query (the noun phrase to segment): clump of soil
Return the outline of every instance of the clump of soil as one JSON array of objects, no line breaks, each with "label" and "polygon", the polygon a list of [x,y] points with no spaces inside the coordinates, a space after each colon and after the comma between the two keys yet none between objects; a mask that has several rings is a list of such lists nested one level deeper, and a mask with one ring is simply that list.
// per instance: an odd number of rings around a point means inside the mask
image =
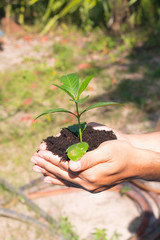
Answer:
[{"label": "clump of soil", "polygon": [[[43,140],[47,145],[47,149],[60,157],[63,161],[69,160],[68,155],[67,157],[66,149],[70,146],[74,144],[79,142],[79,137],[75,134],[71,132],[68,128],[63,128],[60,133],[60,136],[57,137],[51,136],[44,139]],[[102,142],[110,140],[114,140],[117,139],[116,135],[112,132],[114,131],[96,130],[91,127],[92,126],[87,126],[83,133],[83,141],[88,143],[89,145],[88,151],[90,151],[96,149]]]}]

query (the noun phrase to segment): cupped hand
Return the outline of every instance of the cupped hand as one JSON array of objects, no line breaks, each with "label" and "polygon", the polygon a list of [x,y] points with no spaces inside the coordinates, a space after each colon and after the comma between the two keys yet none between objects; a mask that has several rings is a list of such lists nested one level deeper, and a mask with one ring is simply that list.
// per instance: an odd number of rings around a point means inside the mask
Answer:
[{"label": "cupped hand", "polygon": [[[96,193],[112,187],[115,185],[127,180],[133,178],[137,177],[138,173],[137,168],[134,162],[135,158],[137,158],[137,149],[132,145],[128,141],[125,135],[124,135],[118,131],[113,130],[117,136],[117,140],[108,141],[103,143],[96,149],[92,151],[86,153],[80,160],[76,162],[70,161],[61,161],[59,157],[55,155],[46,149],[45,143],[42,143],[39,148],[39,151],[32,156],[31,161],[35,164],[33,168],[34,171],[39,172],[46,175],[45,180],[46,182],[55,184],[64,185],[80,188],[82,188],[88,191]],[[95,126],[96,124],[94,122],[94,127],[103,130],[112,130],[104,126]]]}]

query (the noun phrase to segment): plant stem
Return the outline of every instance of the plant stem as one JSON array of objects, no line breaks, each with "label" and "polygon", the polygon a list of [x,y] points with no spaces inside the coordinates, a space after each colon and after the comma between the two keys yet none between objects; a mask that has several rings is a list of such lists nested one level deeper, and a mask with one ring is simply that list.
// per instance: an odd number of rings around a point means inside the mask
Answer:
[{"label": "plant stem", "polygon": [[82,142],[82,134],[80,120],[80,116],[79,112],[78,103],[76,103],[77,119],[78,119],[79,132],[80,142]]}]

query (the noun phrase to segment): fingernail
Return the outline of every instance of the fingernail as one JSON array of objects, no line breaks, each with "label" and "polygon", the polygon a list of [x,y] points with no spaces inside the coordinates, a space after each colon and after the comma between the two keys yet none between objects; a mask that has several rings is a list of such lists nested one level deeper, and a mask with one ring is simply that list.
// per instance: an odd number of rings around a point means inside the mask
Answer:
[{"label": "fingernail", "polygon": [[80,161],[74,162],[75,161],[70,161],[70,169],[74,171],[79,171],[81,168],[81,162]]},{"label": "fingernail", "polygon": [[32,168],[34,172],[41,173],[42,173],[42,170],[39,168],[41,167],[35,166]]},{"label": "fingernail", "polygon": [[34,157],[31,157],[30,161],[35,164],[37,164],[37,163]]},{"label": "fingernail", "polygon": [[44,182],[48,183],[52,183],[52,182],[50,177],[45,177],[44,180]]}]

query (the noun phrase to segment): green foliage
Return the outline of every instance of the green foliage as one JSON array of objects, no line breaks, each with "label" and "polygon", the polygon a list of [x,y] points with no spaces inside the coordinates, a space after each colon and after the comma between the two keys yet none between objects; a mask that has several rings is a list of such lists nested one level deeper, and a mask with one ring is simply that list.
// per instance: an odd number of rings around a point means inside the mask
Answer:
[{"label": "green foliage", "polygon": [[[68,125],[68,129],[72,132],[79,136],[79,125],[78,124],[74,124],[69,126]],[[87,123],[86,122],[81,122],[80,127],[81,125],[81,132],[84,133],[82,132],[86,129]]]},{"label": "green foliage", "polygon": [[54,43],[53,46],[53,53],[56,59],[56,61],[55,68],[60,71],[68,71],[71,67],[72,66],[73,68],[73,47],[68,46],[57,43]]},{"label": "green foliage", "polygon": [[89,146],[88,143],[84,142],[79,142],[79,143],[72,145],[65,151],[67,152],[69,159],[71,159],[72,161],[76,161],[78,160],[85,154],[88,149]]},{"label": "green foliage", "polygon": [[[0,78],[0,80],[2,87],[2,92],[0,95],[0,104],[4,106],[9,112],[9,116],[23,109],[23,111],[28,112],[31,106],[33,110],[36,110],[37,106],[37,104],[41,106],[44,104],[40,103],[40,99],[41,97],[41,101],[46,95],[48,99],[53,98],[53,92],[51,97],[48,85],[48,80],[53,80],[53,76],[51,73],[53,70],[53,68],[46,68],[45,66],[45,72],[44,69],[44,65],[43,67],[39,65],[38,68],[35,64],[35,70],[28,70],[20,69],[14,72],[6,72],[5,75],[5,80],[7,83],[7,88],[3,85],[2,84],[3,78]],[[55,108],[55,102],[52,101],[52,103]],[[42,90],[43,87],[43,92]]]},{"label": "green foliage", "polygon": [[91,234],[94,236],[94,240],[107,240],[106,235],[107,237],[106,230],[107,229],[103,229],[95,228],[95,232]]},{"label": "green foliage", "polygon": [[67,217],[61,217],[60,219],[60,223],[61,231],[63,235],[66,240],[79,240],[79,238],[77,234],[73,231],[73,227],[71,223],[69,221]]},{"label": "green foliage", "polygon": [[[130,0],[126,3],[125,1],[99,0],[32,0],[28,1],[24,0],[14,0],[13,4],[11,4],[11,1],[6,1],[2,0],[0,4],[0,13],[5,12],[6,17],[12,17],[22,25],[31,24],[38,22],[41,27],[41,35],[45,34],[59,23],[64,22],[73,23],[82,28],[86,32],[90,31],[94,27],[98,26],[102,26],[105,28],[112,28],[112,24],[118,19],[121,29],[126,25],[130,30],[130,23],[132,26],[153,27],[154,29],[158,29],[160,22],[160,2],[156,0]],[[127,15],[125,16],[122,20],[122,15]]]},{"label": "green foliage", "polygon": [[106,232],[107,230],[103,228],[104,229],[95,228],[95,232],[94,232],[91,234],[95,237],[94,238],[93,240],[120,240],[120,234],[115,231],[113,234],[111,238],[107,238],[107,233]]},{"label": "green foliage", "polygon": [[111,240],[120,240],[120,238],[121,234],[120,234],[116,231],[115,231],[110,239]]},{"label": "green foliage", "polygon": [[[65,75],[60,78],[61,84],[62,85],[52,84],[57,87],[66,93],[70,96],[72,101],[75,103],[76,109],[76,114],[72,112],[62,108],[56,108],[47,110],[36,117],[36,119],[44,115],[51,113],[62,112],[69,113],[73,115],[77,118],[78,124],[80,142],[82,143],[82,133],[84,129],[85,125],[86,124],[81,123],[80,118],[83,113],[90,110],[98,107],[116,105],[121,105],[121,104],[113,102],[100,102],[96,104],[93,104],[86,108],[82,111],[80,113],[79,109],[79,105],[80,103],[84,103],[88,98],[88,96],[84,98],[80,99],[80,97],[82,93],[87,87],[89,83],[93,77],[93,75],[89,76],[80,84],[78,75],[74,73],[66,75]],[[78,154],[77,153],[78,149],[82,149],[81,150],[79,154],[80,157],[86,152],[88,148],[86,144],[84,141],[82,145],[76,144],[67,150],[68,155],[69,159],[72,155],[72,159],[77,160],[78,158],[77,159]],[[74,129],[73,131],[75,132],[75,126],[70,127],[70,129]]]},{"label": "green foliage", "polygon": [[72,114],[76,116],[75,114],[63,108],[53,108],[55,109],[51,109],[47,110],[41,114],[36,117],[35,120],[42,116],[50,113],[54,113],[63,112]]}]

